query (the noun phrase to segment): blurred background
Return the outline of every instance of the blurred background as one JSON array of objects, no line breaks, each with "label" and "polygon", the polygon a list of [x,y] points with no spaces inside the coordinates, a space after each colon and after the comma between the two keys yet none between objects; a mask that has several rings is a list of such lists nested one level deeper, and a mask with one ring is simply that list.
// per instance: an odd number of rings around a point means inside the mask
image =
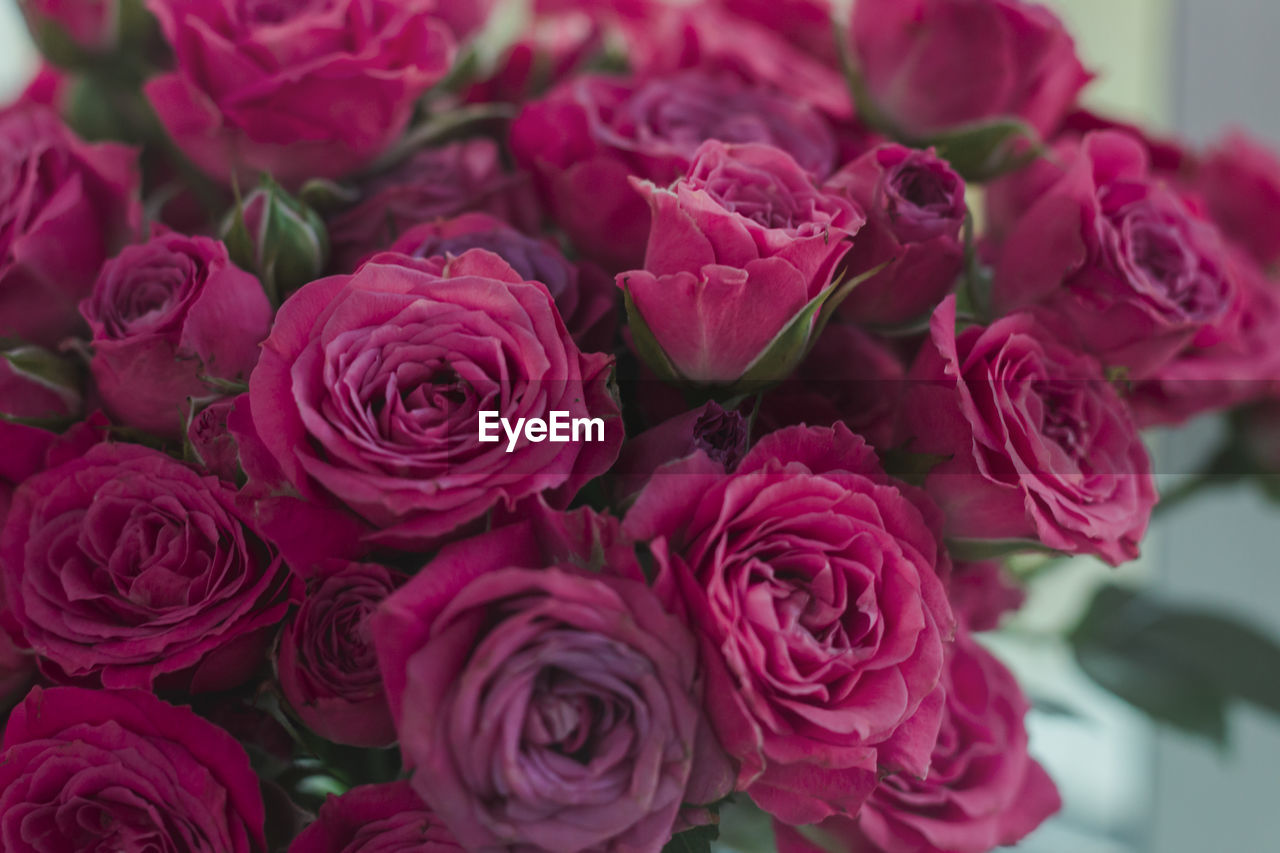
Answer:
[{"label": "blurred background", "polygon": [[[1170,729],[1156,728],[1126,704],[1093,686],[1076,668],[1071,654],[1052,633],[1075,622],[1099,582],[1121,578],[1151,587],[1170,601],[1213,607],[1245,618],[1275,635],[1280,629],[1280,506],[1267,503],[1257,489],[1242,485],[1212,490],[1158,518],[1148,539],[1143,559],[1116,572],[1092,561],[1078,561],[1049,575],[1011,629],[990,643],[1015,669],[1039,705],[1030,722],[1033,752],[1047,765],[1063,792],[1065,811],[1020,846],[1029,853],[1203,853],[1226,850],[1248,853],[1280,850],[1280,725],[1257,710],[1233,708],[1226,750]],[[1089,106],[1203,144],[1230,126],[1241,126],[1280,147],[1280,54],[1273,45],[1280,28],[1280,4],[1273,0],[1055,0],[1051,3],[1075,34],[1085,64],[1099,75],[1084,99]],[[0,99],[13,98],[34,71],[37,58],[13,0],[0,0]],[[1151,437],[1158,470],[1188,472],[1215,447],[1222,426],[1211,418]]]}]

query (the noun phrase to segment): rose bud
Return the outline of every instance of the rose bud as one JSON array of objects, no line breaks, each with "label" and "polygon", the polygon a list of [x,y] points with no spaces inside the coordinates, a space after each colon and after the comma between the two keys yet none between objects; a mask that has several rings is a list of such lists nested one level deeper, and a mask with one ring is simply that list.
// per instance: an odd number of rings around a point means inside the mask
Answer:
[{"label": "rose bud", "polygon": [[840,192],[823,190],[784,150],[758,144],[728,145],[712,140],[700,146],[687,175],[667,189],[636,181],[635,185],[650,203],[652,224],[643,269],[618,274],[617,280],[626,295],[628,321],[639,352],[660,377],[702,386],[730,386],[742,382],[774,382],[786,377],[807,351],[828,302],[842,293],[846,284],[833,282],[835,270],[865,219],[855,204]]},{"label": "rose bud", "polygon": [[[1004,147],[1026,129],[1039,138],[1050,138],[1091,76],[1080,64],[1073,41],[1058,18],[1047,7],[1019,0],[861,0],[854,4],[850,31],[859,84],[859,114],[875,116],[879,125],[898,139],[915,143],[966,143],[975,156],[959,170],[977,179],[1016,164],[1021,151]],[[998,129],[1011,120],[1007,135],[993,135],[989,129]]]},{"label": "rose bud", "polygon": [[52,677],[115,687],[211,692],[235,687],[251,675],[264,658],[272,629],[282,620],[295,596],[293,575],[246,524],[233,488],[210,477],[203,477],[167,455],[139,445],[102,444],[77,457],[35,475],[18,487],[0,538],[0,561],[8,606],[27,643],[41,657],[41,667]]},{"label": "rose bud", "polygon": [[231,264],[225,245],[212,239],[169,233],[127,248],[104,266],[89,298],[81,302],[81,312],[92,330],[93,357],[89,365],[106,408],[122,423],[163,436],[179,436],[186,422],[191,400],[221,396],[219,381],[244,381],[258,358],[258,346],[270,331],[272,310],[257,279]]},{"label": "rose bud", "polygon": [[146,0],[175,56],[176,69],[147,81],[144,91],[158,118],[183,153],[206,173],[225,182],[266,172],[290,188],[307,179],[340,177],[367,164],[404,133],[418,98],[449,71],[454,55],[454,35],[437,14],[437,0],[337,0],[327,4],[251,2],[228,5],[177,0]]},{"label": "rose bud", "polygon": [[1272,225],[1280,214],[1280,158],[1263,143],[1241,132],[1233,132],[1208,151],[1201,161],[1190,183],[1203,199],[1211,216],[1228,238],[1245,248],[1261,267],[1270,268],[1280,262],[1280,237]]},{"label": "rose bud", "polygon": [[526,280],[538,281],[547,286],[570,333],[583,351],[604,351],[612,349],[616,327],[616,289],[611,279],[591,262],[572,263],[549,241],[527,236],[504,222],[485,213],[467,213],[452,219],[445,219],[417,226],[404,233],[388,250],[419,258],[457,256],[476,248],[488,250],[501,257]]},{"label": "rose bud", "polygon": [[923,484],[945,513],[948,539],[1003,542],[1013,548],[1039,544],[1069,554],[1092,554],[1114,565],[1136,558],[1156,497],[1149,460],[1129,411],[1094,359],[1063,344],[1025,312],[1002,317],[987,327],[971,326],[957,333],[955,297],[948,297],[933,315],[929,336],[910,373],[901,413],[901,444],[913,453],[942,460],[930,470]]},{"label": "rose bud", "polygon": [[613,272],[641,265],[649,229],[649,213],[644,199],[630,181],[632,175],[664,187],[684,174],[703,140],[717,139],[730,143],[760,142],[775,146],[792,156],[802,169],[821,179],[832,171],[836,147],[829,127],[812,109],[789,98],[753,87],[732,76],[691,70],[665,76],[637,79],[582,75],[557,87],[542,100],[528,105],[511,126],[510,143],[515,160],[532,173],[553,220],[565,230],[577,250]]},{"label": "rose bud", "polygon": [[443,823],[422,801],[406,780],[388,783],[358,786],[337,797],[330,796],[321,807],[315,821],[299,834],[288,849],[288,853],[455,853],[464,851]]},{"label": "rose bud", "polygon": [[36,687],[8,719],[0,755],[0,847],[7,851],[76,851],[175,850],[265,853],[264,808],[258,780],[242,747],[229,734],[183,707],[176,707],[145,691]]},{"label": "rose bud", "polygon": [[964,180],[933,153],[890,144],[871,150],[835,174],[826,186],[844,189],[866,214],[868,222],[858,233],[837,277],[854,276],[879,268],[872,277],[860,283],[841,304],[841,314],[856,322],[885,326],[904,324],[928,314],[953,287],[964,263],[964,247],[961,234],[967,212]]},{"label": "rose bud", "polygon": [[902,770],[924,776],[939,727],[942,698],[938,688],[945,644],[954,627],[942,580],[949,563],[939,538],[937,510],[921,492],[884,475],[872,450],[840,423],[831,428],[789,427],[761,438],[731,474],[701,453],[669,465],[645,487],[624,519],[625,534],[650,545],[657,575],[670,571],[680,589],[707,668],[706,711],[721,745],[737,764],[736,789],[746,791],[760,808],[788,823],[803,824],[856,813],[884,770]]},{"label": "rose bud", "polygon": [[193,412],[187,424],[186,437],[187,460],[197,464],[209,473],[228,483],[237,483],[240,479],[240,466],[237,446],[228,426],[228,420],[235,403],[235,398],[221,398]]},{"label": "rose bud", "polygon": [[375,178],[362,188],[360,200],[328,219],[336,271],[351,272],[374,253],[390,248],[407,230],[422,223],[475,211],[485,212],[531,234],[538,229],[540,213],[525,175],[505,171],[499,146],[491,139],[475,138],[421,150],[395,168]]},{"label": "rose bud", "polygon": [[323,220],[312,208],[288,193],[269,177],[264,176],[259,186],[239,203],[224,220],[221,227],[221,237],[228,247],[232,260],[243,269],[256,274],[273,304],[277,304],[296,289],[322,275],[328,264],[330,253],[328,233]]},{"label": "rose bud", "polygon": [[1124,368],[1129,378],[1140,379],[1152,374],[1205,328],[1221,323],[1237,299],[1230,254],[1218,231],[1163,182],[1152,179],[1145,149],[1137,139],[1119,131],[1100,131],[1059,143],[1050,157],[998,182],[990,192],[989,214],[998,243],[992,247],[994,262],[993,308],[999,316],[1032,307],[1065,336],[1070,336],[1109,367]]},{"label": "rose bud", "polygon": [[379,565],[332,561],[307,573],[307,592],[302,604],[283,627],[276,654],[276,672],[284,696],[306,726],[323,737],[338,743],[363,747],[383,747],[395,742],[395,731],[374,652],[368,616],[399,584],[392,572]]},{"label": "rose bud", "polygon": [[855,819],[837,818],[826,822],[811,830],[835,846],[817,846],[794,829],[775,823],[778,853],[826,853],[830,850],[850,850],[862,853],[983,853],[1018,843],[1062,807],[1054,782],[1027,751],[1028,738],[1024,721],[1029,705],[1012,673],[967,634],[961,633],[949,650],[943,682],[947,707],[927,778],[894,775],[884,778]]},{"label": "rose bud", "polygon": [[0,337],[12,337],[51,347],[83,326],[75,305],[90,292],[102,263],[132,237],[141,219],[135,150],[117,144],[84,144],[70,132],[50,109],[33,105],[0,112],[0,168],[14,179],[0,203],[0,324]]},{"label": "rose bud", "polygon": [[159,35],[154,19],[145,9],[141,0],[21,0],[19,4],[34,41],[45,58],[59,66],[89,71],[108,54],[138,56],[151,52]]}]

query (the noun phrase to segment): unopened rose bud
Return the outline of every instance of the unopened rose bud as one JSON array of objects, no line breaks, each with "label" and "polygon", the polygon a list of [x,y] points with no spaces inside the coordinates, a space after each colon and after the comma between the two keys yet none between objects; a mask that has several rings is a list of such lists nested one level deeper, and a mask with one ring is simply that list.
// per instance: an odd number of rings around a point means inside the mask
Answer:
[{"label": "unopened rose bud", "polygon": [[33,39],[45,57],[56,65],[73,69],[100,68],[104,58],[117,58],[123,71],[137,70],[138,58],[151,54],[158,41],[158,32],[154,19],[140,0],[20,0],[20,5]]},{"label": "unopened rose bud", "polygon": [[306,204],[290,194],[268,177],[230,212],[223,224],[222,235],[236,264],[257,274],[273,304],[278,304],[291,292],[322,275],[328,263],[330,246],[327,230],[320,216]]}]

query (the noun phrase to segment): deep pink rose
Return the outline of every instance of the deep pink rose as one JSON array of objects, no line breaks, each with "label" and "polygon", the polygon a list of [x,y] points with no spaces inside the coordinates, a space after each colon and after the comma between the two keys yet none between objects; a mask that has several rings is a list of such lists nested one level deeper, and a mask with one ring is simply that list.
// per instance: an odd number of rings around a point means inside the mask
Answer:
[{"label": "deep pink rose", "polygon": [[888,776],[868,799],[857,819],[832,819],[815,830],[835,843],[830,847],[818,847],[789,827],[776,825],[779,853],[823,853],[831,848],[864,853],[983,853],[1019,842],[1062,806],[1053,780],[1028,753],[1024,718],[1029,706],[1012,673],[963,631],[950,648],[943,683],[946,693],[946,711],[928,777],[921,780],[904,775]]},{"label": "deep pink rose", "polygon": [[1025,603],[1026,593],[1004,565],[998,559],[975,562],[956,562],[948,591],[949,598],[958,621],[967,630],[975,632],[995,630],[1005,615],[1018,610]]},{"label": "deep pink rose", "polygon": [[943,458],[927,475],[925,487],[946,513],[948,538],[964,540],[1013,540],[1074,554],[1093,554],[1114,565],[1136,558],[1156,497],[1149,460],[1129,411],[1095,360],[1065,345],[1025,312],[1006,316],[985,327],[971,326],[957,333],[955,297],[948,297],[933,315],[930,335],[911,371],[901,415],[904,444],[913,453]]},{"label": "deep pink rose", "polygon": [[478,138],[420,150],[397,167],[371,180],[363,189],[360,202],[331,218],[329,228],[335,270],[350,272],[371,255],[390,247],[405,231],[419,224],[472,211],[486,212],[527,232],[537,228],[539,212],[526,176],[504,170],[498,145],[490,139]]},{"label": "deep pink rose", "polygon": [[228,420],[235,402],[234,398],[222,398],[199,410],[188,422],[186,432],[186,445],[190,451],[192,460],[211,474],[229,483],[236,483],[240,475],[240,466],[237,447],[234,437],[229,430]]},{"label": "deep pink rose", "polygon": [[738,16],[772,30],[802,51],[832,65],[837,65],[840,61],[838,48],[834,35],[833,19],[836,3],[832,0],[715,0],[719,5]]},{"label": "deep pink rose", "polygon": [[93,356],[90,366],[106,408],[122,423],[163,436],[177,436],[187,422],[191,401],[220,396],[215,380],[247,380],[271,325],[272,309],[258,280],[230,262],[225,244],[213,239],[169,233],[125,249],[104,266],[91,294],[79,307],[92,332]]},{"label": "deep pink rose", "polygon": [[534,2],[531,16],[516,41],[510,45],[488,76],[469,87],[464,100],[473,103],[500,102],[522,103],[572,76],[603,52],[606,28],[600,16],[578,9],[542,9],[549,4]]},{"label": "deep pink rose", "polygon": [[243,749],[230,735],[183,707],[176,707],[140,690],[91,690],[68,687],[45,689],[36,687],[8,719],[0,759],[0,847],[13,853],[50,853],[73,850],[88,853],[153,850],[179,850],[206,853],[265,853],[264,810],[259,784]]},{"label": "deep pink rose", "polygon": [[844,315],[857,322],[890,326],[906,323],[927,314],[952,288],[964,264],[964,247],[961,233],[967,212],[964,180],[945,162],[932,153],[888,143],[871,150],[837,172],[826,186],[844,189],[868,217],[841,267],[841,275],[857,276],[887,264],[878,274],[858,284],[841,306]]},{"label": "deep pink rose", "polygon": [[33,105],[0,112],[0,170],[4,187],[0,204],[0,337],[14,336],[32,343],[52,346],[82,326],[75,304],[89,292],[104,260],[131,238],[141,219],[134,149],[114,144],[85,144],[71,134],[51,110]]},{"label": "deep pink rose", "polygon": [[765,142],[786,151],[807,171],[824,178],[832,169],[836,150],[830,129],[814,111],[794,100],[747,85],[735,77],[694,70],[644,80],[583,75],[556,88],[543,100],[528,105],[511,127],[510,142],[515,159],[534,174],[552,217],[567,233],[578,250],[613,271],[640,266],[650,223],[646,204],[628,180],[632,175],[664,187],[684,174],[702,141],[715,138],[727,143]]},{"label": "deep pink rose", "polygon": [[937,732],[942,695],[936,690],[953,621],[940,576],[948,560],[935,533],[936,511],[920,493],[885,476],[870,448],[840,423],[831,428],[790,427],[762,438],[731,475],[703,454],[661,468],[638,498],[623,523],[627,534],[649,545],[658,568],[672,570],[681,586],[708,673],[705,707],[721,744],[738,763],[737,785],[762,808],[789,823],[812,823],[836,814],[853,815],[874,786],[882,767],[924,775]]},{"label": "deep pink rose", "polygon": [[383,605],[374,618],[374,636],[412,785],[467,849],[516,848],[533,851],[660,851],[669,839],[685,805],[707,804],[728,793],[729,769],[701,722],[702,683],[695,638],[644,579],[629,548],[607,535],[608,521],[579,514],[567,526],[592,531],[591,540],[575,546],[529,518],[447,547]]},{"label": "deep pink rose", "polygon": [[307,590],[301,605],[285,625],[277,645],[276,671],[284,696],[303,722],[319,735],[335,742],[362,747],[383,747],[395,742],[395,732],[373,647],[368,619],[376,607],[399,585],[399,578],[385,567],[374,564],[331,561],[305,573]]},{"label": "deep pink rose", "polygon": [[1073,41],[1056,16],[1044,6],[1019,0],[858,0],[853,9],[851,36],[859,72],[872,102],[896,131],[911,139],[925,138],[986,120],[1008,117],[1021,119],[1045,138],[1052,133],[1075,101],[1078,94],[1090,78],[1077,57]]},{"label": "deep pink rose", "polygon": [[1204,200],[1212,217],[1226,236],[1248,250],[1258,264],[1269,268],[1280,262],[1280,237],[1273,225],[1280,213],[1280,158],[1266,145],[1242,132],[1237,131],[1229,134],[1204,155],[1191,183]]},{"label": "deep pink rose", "polygon": [[463,849],[436,815],[423,803],[406,780],[382,784],[358,786],[338,797],[329,797],[321,807],[316,820],[293,841],[288,853],[460,853]]},{"label": "deep pink rose", "polygon": [[336,177],[360,168],[383,150],[405,130],[418,97],[446,74],[454,56],[454,39],[448,25],[436,16],[437,0],[337,0],[321,4],[300,0],[250,0],[233,4],[215,0],[147,0],[176,56],[177,69],[148,81],[144,91],[162,123],[186,156],[211,175],[227,181],[237,173],[242,183],[261,170],[285,184],[295,185],[310,177]]},{"label": "deep pink rose", "polygon": [[458,256],[471,249],[486,249],[501,257],[524,279],[540,282],[547,286],[572,337],[582,350],[595,352],[612,349],[617,325],[617,293],[612,280],[598,267],[590,262],[570,263],[551,241],[528,236],[499,219],[484,213],[468,213],[460,216],[419,225],[402,234],[389,250],[420,258]]},{"label": "deep pink rose", "polygon": [[[860,210],[841,192],[822,189],[784,150],[761,144],[726,145],[713,139],[700,146],[686,176],[667,189],[648,183],[635,183],[650,204],[652,224],[643,269],[618,274],[618,285],[627,293],[674,376],[697,384],[731,384],[745,375],[765,355],[771,343],[803,309],[832,286],[835,269],[865,220]],[[764,367],[755,379],[781,379],[793,365]],[[807,341],[813,322],[801,335]]]},{"label": "deep pink rose", "polygon": [[18,488],[0,539],[0,559],[7,603],[24,636],[51,675],[112,687],[164,687],[200,692],[228,689],[244,681],[262,661],[272,628],[283,619],[294,595],[292,575],[243,521],[230,486],[198,474],[165,454],[137,445],[103,444],[72,460],[31,477]]},{"label": "deep pink rose", "polygon": [[990,218],[1002,241],[994,251],[995,282],[992,297],[996,313],[1005,314],[1036,305],[1053,324],[1064,328],[1107,365],[1126,367],[1131,378],[1142,378],[1158,368],[1202,330],[1223,320],[1236,298],[1229,253],[1216,228],[1164,183],[1152,180],[1146,152],[1138,140],[1121,132],[1101,131],[1054,146],[1053,155],[1001,181],[992,191]]},{"label": "deep pink rose", "polygon": [[757,432],[766,432],[788,425],[828,426],[841,421],[875,448],[883,450],[892,447],[898,405],[904,389],[906,366],[886,342],[853,325],[835,322],[828,326],[805,359],[790,377],[764,395],[757,418]]},{"label": "deep pink rose", "polygon": [[[376,257],[351,276],[334,276],[304,286],[282,305],[249,386],[252,435],[238,435],[244,462],[247,442],[262,446],[286,485],[310,501],[347,507],[367,523],[369,543],[415,550],[483,517],[491,509],[551,489],[562,504],[613,463],[622,440],[620,413],[610,390],[611,356],[581,353],[569,335],[544,284],[526,281],[497,255],[476,248],[457,258],[420,260],[392,254]],[[522,435],[512,446],[494,421],[499,439],[480,442],[480,411],[496,411],[513,425],[521,418],[550,418],[553,411],[567,412],[566,418],[602,418],[604,440],[532,441]]]},{"label": "deep pink rose", "polygon": [[749,446],[749,421],[740,411],[726,410],[714,401],[703,405],[667,419],[627,441],[609,475],[614,485],[614,493],[621,499],[638,492],[653,474],[666,464],[701,452],[731,471],[741,461]]}]

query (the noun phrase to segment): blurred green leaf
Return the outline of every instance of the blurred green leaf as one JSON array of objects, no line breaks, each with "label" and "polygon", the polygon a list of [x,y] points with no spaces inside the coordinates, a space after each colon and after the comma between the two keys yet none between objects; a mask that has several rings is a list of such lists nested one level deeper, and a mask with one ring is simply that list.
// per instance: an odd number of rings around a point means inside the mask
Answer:
[{"label": "blurred green leaf", "polygon": [[711,844],[718,836],[718,828],[714,825],[702,825],[675,835],[663,848],[663,853],[711,853]]}]

